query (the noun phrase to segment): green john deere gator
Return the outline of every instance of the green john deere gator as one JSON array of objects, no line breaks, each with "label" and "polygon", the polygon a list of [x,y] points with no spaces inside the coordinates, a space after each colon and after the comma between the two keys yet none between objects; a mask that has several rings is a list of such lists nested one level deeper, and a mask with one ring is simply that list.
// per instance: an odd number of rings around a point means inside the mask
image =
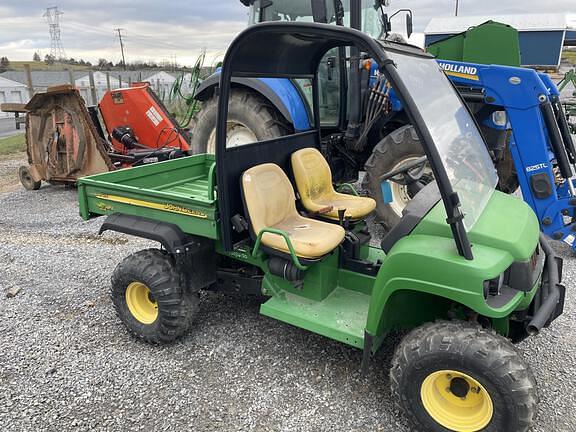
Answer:
[{"label": "green john deere gator", "polygon": [[[537,333],[562,313],[565,288],[560,283],[561,263],[540,233],[536,217],[523,201],[496,191],[497,176],[476,123],[464,103],[432,57],[411,46],[375,40],[356,30],[306,23],[267,23],[249,27],[234,40],[227,53],[221,73],[216,155],[201,155],[84,178],[79,183],[80,213],[84,219],[108,215],[100,231],[112,230],[154,240],[162,246],[133,254],[119,264],[112,277],[112,299],[118,315],[132,334],[150,343],[169,343],[187,332],[198,310],[200,289],[228,289],[265,295],[260,311],[264,315],[325,336],[362,350],[364,370],[393,329],[413,329],[397,347],[390,371],[392,394],[419,431],[527,431],[533,423],[538,399],[534,375],[511,343]],[[405,209],[400,223],[384,237],[379,247],[371,246],[365,218],[376,206],[372,199],[336,191],[320,146],[317,72],[319,61],[330,48],[354,46],[375,60],[406,108],[437,180],[420,191]],[[315,126],[307,131],[241,146],[226,143],[227,116],[232,77],[287,77],[301,80],[313,92]],[[407,164],[389,175],[408,175],[420,165]]]}]

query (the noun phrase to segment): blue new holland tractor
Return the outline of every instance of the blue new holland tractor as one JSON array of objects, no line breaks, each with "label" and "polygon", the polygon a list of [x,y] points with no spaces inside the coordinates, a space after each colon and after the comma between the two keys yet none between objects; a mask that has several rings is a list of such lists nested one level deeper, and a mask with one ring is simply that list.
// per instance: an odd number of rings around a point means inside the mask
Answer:
[{"label": "blue new holland tractor", "polygon": [[[319,119],[313,118],[313,81],[308,78],[273,78],[233,77],[227,122],[227,146],[234,146],[276,138],[290,133],[310,130],[319,121],[322,135],[322,152],[330,164],[335,182],[342,184],[357,181],[360,172],[365,171],[363,185],[368,194],[377,201],[377,220],[390,230],[399,221],[407,204],[433,177],[419,139],[403,106],[390,85],[378,71],[380,67],[365,54],[353,48],[333,48],[322,58],[316,79],[319,89]],[[438,60],[439,65],[458,89],[481,129],[499,176],[499,189],[511,194],[520,187],[523,198],[537,214],[542,231],[553,239],[562,240],[576,250],[576,193],[572,181],[576,164],[576,154],[557,88],[547,75],[530,69],[493,65],[484,65]],[[391,32],[391,19],[401,12],[406,14],[407,35],[412,33],[412,12],[401,10],[389,16],[386,12],[389,0],[240,0],[249,8],[250,24],[273,21],[297,21],[327,23],[359,29],[378,39],[399,38]],[[195,97],[204,103],[193,132],[192,152],[214,152],[219,78],[218,71],[199,86]],[[431,106],[442,112],[442,100],[436,100]],[[422,93],[427,94],[427,82],[419,82]],[[443,134],[443,125],[439,123],[436,133]]]}]

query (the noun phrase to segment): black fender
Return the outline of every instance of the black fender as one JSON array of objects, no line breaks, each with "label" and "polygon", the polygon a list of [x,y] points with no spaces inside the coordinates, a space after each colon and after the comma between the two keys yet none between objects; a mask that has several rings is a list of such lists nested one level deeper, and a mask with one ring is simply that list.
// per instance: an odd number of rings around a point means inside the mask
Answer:
[{"label": "black fender", "polygon": [[164,222],[160,222],[142,217],[136,216],[114,213],[107,217],[99,231],[99,235],[108,230],[118,232],[159,242],[170,254],[179,254],[184,252],[192,240],[189,236],[182,231],[177,225]]},{"label": "black fender", "polygon": [[[232,88],[237,87],[245,87],[253,90],[265,98],[292,124],[294,123],[291,115],[286,106],[274,91],[262,81],[256,78],[231,77]],[[201,82],[194,95],[195,100],[204,101],[210,98],[219,86],[220,78],[220,74],[214,74]]]},{"label": "black fender", "polygon": [[109,216],[99,230],[99,234],[109,230],[159,242],[174,259],[176,268],[182,276],[182,281],[188,289],[194,292],[209,286],[216,282],[217,270],[215,255],[215,246],[213,240],[185,234],[177,225],[165,222],[160,222],[143,217],[114,213]]}]

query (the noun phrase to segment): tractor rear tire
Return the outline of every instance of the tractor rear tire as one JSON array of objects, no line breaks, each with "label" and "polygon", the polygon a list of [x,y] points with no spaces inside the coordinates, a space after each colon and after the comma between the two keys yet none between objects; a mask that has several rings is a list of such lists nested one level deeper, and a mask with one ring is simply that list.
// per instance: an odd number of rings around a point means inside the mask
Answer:
[{"label": "tractor rear tire", "polygon": [[416,430],[443,432],[451,431],[524,432],[531,427],[536,414],[538,399],[535,379],[532,372],[513,345],[505,338],[472,323],[455,321],[441,321],[422,325],[406,336],[395,351],[390,372],[391,391],[396,401],[414,424]]},{"label": "tractor rear tire", "polygon": [[[366,173],[363,183],[363,188],[368,191],[369,196],[376,200],[377,221],[383,224],[384,228],[389,231],[399,222],[402,216],[402,211],[410,197],[405,187],[392,183],[394,203],[385,203],[382,194],[380,177],[396,168],[405,161],[419,158],[425,155],[419,139],[412,125],[406,125],[397,129],[388,135],[375,146],[371,155],[365,164]],[[425,174],[424,183],[432,180],[431,174]]]},{"label": "tractor rear tire", "polygon": [[[292,133],[292,127],[287,121],[269,101],[255,92],[247,89],[232,89],[230,94],[228,116],[228,123],[227,146],[235,146],[277,138]],[[193,154],[208,153],[215,153],[215,136],[218,108],[218,97],[214,96],[203,104],[192,133],[191,148]]]},{"label": "tractor rear tire", "polygon": [[38,190],[41,185],[41,181],[35,181],[32,176],[28,167],[26,166],[21,166],[19,169],[19,178],[21,183],[25,189],[30,190]]},{"label": "tractor rear tire", "polygon": [[180,275],[176,270],[172,257],[165,252],[155,249],[146,249],[133,254],[124,259],[116,268],[112,276],[111,298],[118,316],[128,329],[131,334],[137,338],[153,344],[163,344],[172,342],[185,334],[189,329],[198,310],[199,298],[197,293],[187,292],[182,283]]}]

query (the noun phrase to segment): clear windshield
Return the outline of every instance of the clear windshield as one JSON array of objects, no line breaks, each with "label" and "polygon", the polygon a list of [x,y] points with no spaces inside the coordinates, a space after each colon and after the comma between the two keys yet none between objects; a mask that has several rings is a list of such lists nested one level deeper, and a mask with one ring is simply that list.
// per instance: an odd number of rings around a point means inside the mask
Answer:
[{"label": "clear windshield", "polygon": [[449,81],[434,59],[430,59],[387,51],[388,54],[396,64],[401,78],[415,102],[434,141],[454,190],[458,194],[462,204],[462,210],[465,215],[464,224],[468,231],[472,228],[481,215],[497,184],[497,175],[483,139],[474,121]]},{"label": "clear windshield", "polygon": [[[290,21],[313,22],[311,0],[265,0],[264,2],[260,0],[256,0],[253,5],[250,12],[250,25],[258,22],[281,21]],[[373,37],[379,39],[382,35],[382,28],[378,3],[374,0],[362,0],[362,30]],[[335,1],[327,0],[327,14],[329,23],[335,24],[336,20],[335,13]],[[350,27],[350,0],[342,0],[342,4],[344,8],[344,26]],[[263,3],[267,5],[262,8]]]}]

